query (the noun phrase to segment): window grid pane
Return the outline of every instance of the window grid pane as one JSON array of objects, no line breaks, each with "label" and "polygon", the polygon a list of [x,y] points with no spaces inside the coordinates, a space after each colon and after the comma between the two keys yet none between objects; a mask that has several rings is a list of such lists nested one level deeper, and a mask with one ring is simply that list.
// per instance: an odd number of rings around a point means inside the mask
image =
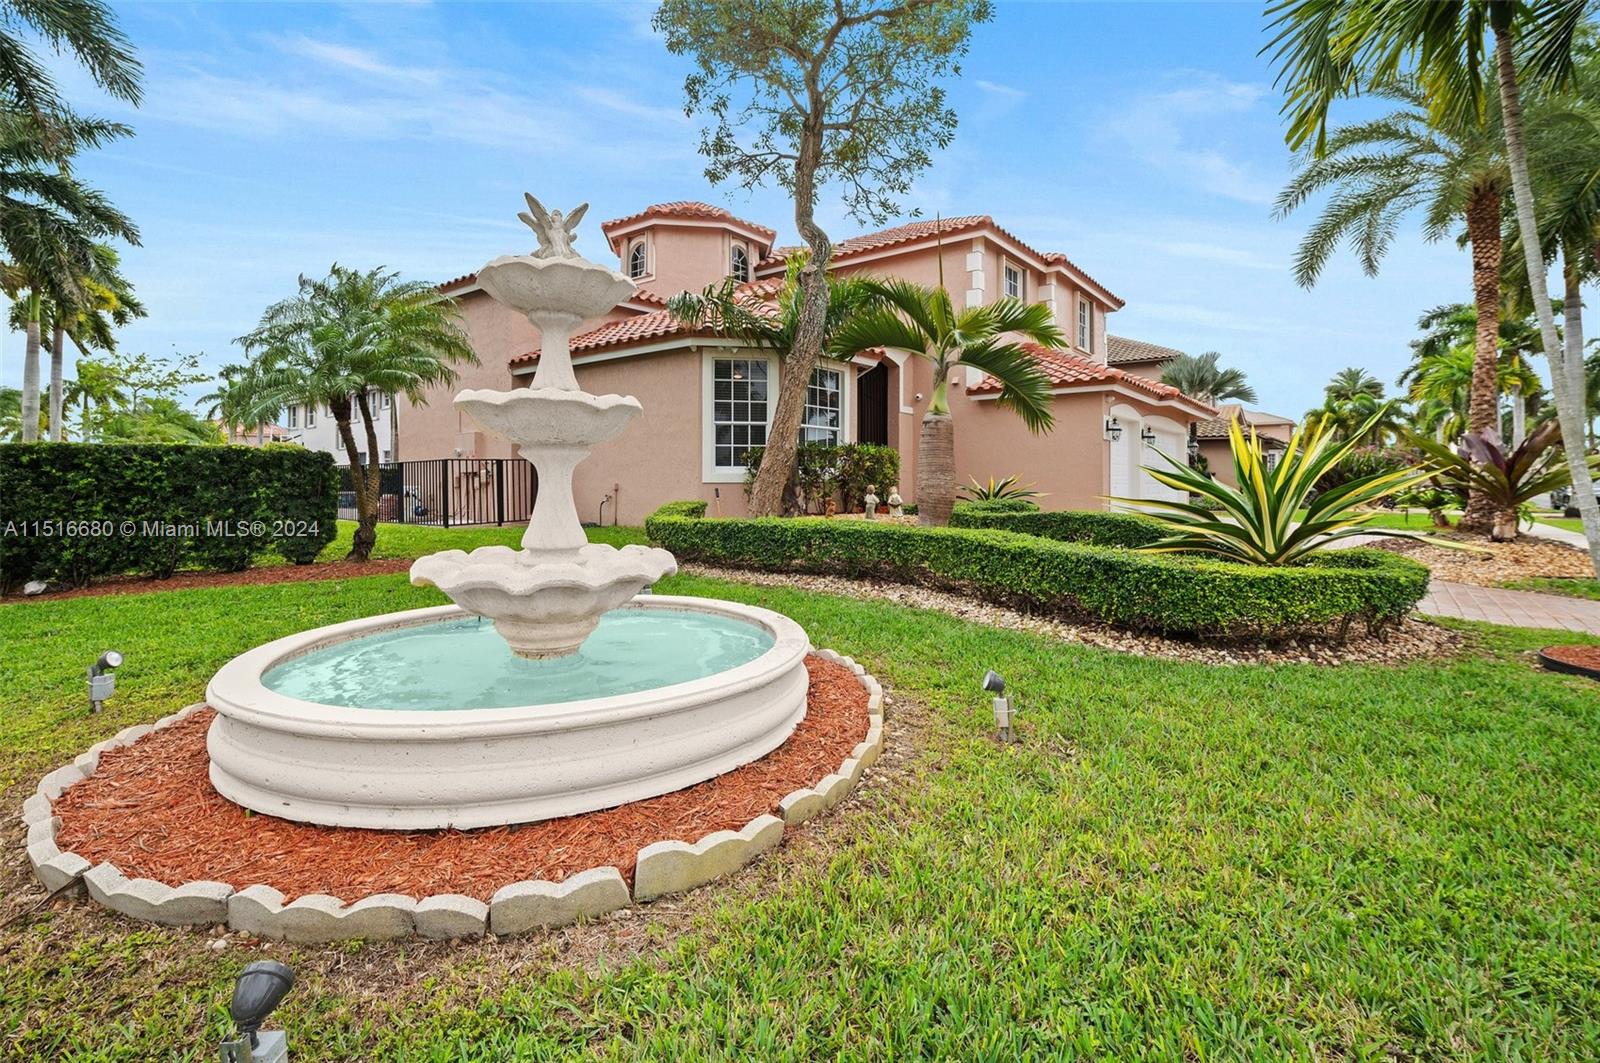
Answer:
[{"label": "window grid pane", "polygon": [[841,423],[841,375],[839,371],[819,368],[814,369],[808,386],[800,436],[801,443],[838,443]]},{"label": "window grid pane", "polygon": [[765,445],[767,416],[766,382],[767,364],[762,360],[740,359],[716,359],[713,367],[714,463],[717,468],[740,468],[748,465],[748,449]]}]

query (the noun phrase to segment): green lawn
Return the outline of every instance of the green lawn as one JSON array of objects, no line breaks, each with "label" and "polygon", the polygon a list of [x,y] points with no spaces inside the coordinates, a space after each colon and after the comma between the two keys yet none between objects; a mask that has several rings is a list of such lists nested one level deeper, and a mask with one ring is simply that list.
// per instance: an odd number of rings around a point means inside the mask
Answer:
[{"label": "green lawn", "polygon": [[1425,532],[1436,530],[1432,520],[1425,510],[1411,510],[1409,511],[1397,511],[1381,514],[1366,523],[1371,527],[1421,531]]},{"label": "green lawn", "polygon": [[[445,528],[417,525],[381,523],[377,527],[377,538],[372,557],[377,558],[412,558],[444,549],[470,550],[487,545],[504,545],[519,547],[526,526]],[[590,541],[619,546],[646,541],[642,528],[605,526],[585,528]],[[356,522],[339,520],[338,536],[318,555],[321,561],[343,559],[350,549]]]},{"label": "green lawn", "polygon": [[[805,827],[768,860],[689,902],[642,908],[637,918],[588,929],[463,945],[407,943],[274,950],[301,978],[279,1013],[296,1060],[725,1059],[1399,1059],[1600,1058],[1600,700],[1592,683],[1531,668],[1529,650],[1577,636],[1486,628],[1466,658],[1398,667],[1204,667],[1128,657],[879,602],[676,577],[662,589],[759,602],[795,617],[816,642],[857,656],[890,686],[892,734],[920,719],[914,755],[859,807]],[[35,778],[99,738],[197,699],[213,669],[248,646],[312,625],[444,601],[400,576],[0,605],[0,784],[8,796],[0,921],[40,893],[25,875],[14,812]],[[0,1059],[212,1060],[232,975],[257,952],[209,952],[204,935],[142,926],[78,904],[0,928]],[[1004,673],[1020,709],[1022,745],[997,747],[979,677],[987,666]],[[107,646],[127,653],[117,696],[98,719],[83,712],[83,667]]]},{"label": "green lawn", "polygon": [[1539,517],[1539,522],[1570,531],[1582,533],[1583,529],[1581,520],[1577,518],[1551,517]]},{"label": "green lawn", "polygon": [[1587,599],[1600,600],[1600,580],[1588,578],[1533,577],[1521,580],[1506,582],[1502,586],[1512,589],[1537,591]]}]

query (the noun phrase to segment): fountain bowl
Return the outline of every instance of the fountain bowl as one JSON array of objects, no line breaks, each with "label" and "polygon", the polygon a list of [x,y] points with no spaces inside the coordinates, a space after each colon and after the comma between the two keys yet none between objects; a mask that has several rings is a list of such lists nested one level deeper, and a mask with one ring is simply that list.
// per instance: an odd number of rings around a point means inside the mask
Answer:
[{"label": "fountain bowl", "polygon": [[479,285],[495,300],[527,315],[557,314],[580,320],[597,317],[631,296],[636,286],[621,274],[604,266],[579,258],[520,256],[499,256],[480,268],[477,275]]},{"label": "fountain bowl", "polygon": [[454,404],[490,433],[527,448],[587,449],[618,436],[643,407],[635,397],[615,395],[598,396],[579,391],[536,387],[502,391],[487,389],[465,389],[455,397]]},{"label": "fountain bowl", "polygon": [[[766,648],[742,663],[683,681],[605,696],[505,707],[423,709],[364,707],[311,702],[273,690],[264,677],[275,668],[348,641],[472,618],[455,604],[382,615],[300,632],[249,650],[226,664],[210,681],[206,698],[217,714],[208,735],[211,782],[225,798],[257,812],[308,823],[380,829],[473,828],[534,821],[615,806],[693,785],[764,756],[783,743],[806,713],[808,638],[797,623],[775,612],[741,604],[688,597],[643,595],[619,612],[645,610],[651,622],[672,623],[675,616],[755,628]],[[564,667],[560,662],[528,662],[517,667]]]}]

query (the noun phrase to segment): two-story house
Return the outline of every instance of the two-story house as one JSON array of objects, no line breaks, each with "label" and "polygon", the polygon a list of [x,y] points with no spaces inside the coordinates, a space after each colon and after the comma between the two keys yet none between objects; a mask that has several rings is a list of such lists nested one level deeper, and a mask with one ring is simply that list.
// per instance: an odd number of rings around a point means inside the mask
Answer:
[{"label": "two-story house", "polygon": [[[598,512],[601,499],[612,496],[608,517],[635,524],[669,499],[703,498],[722,516],[744,513],[745,452],[766,443],[781,369],[776,354],[677,320],[664,308],[668,297],[730,278],[760,286],[777,286],[794,249],[774,248],[775,231],[705,203],[677,202],[656,205],[600,226],[620,269],[639,286],[633,298],[577,330],[571,342],[575,372],[585,391],[636,395],[645,409],[621,437],[598,447],[578,470],[575,485],[580,513]],[[1183,460],[1192,425],[1215,417],[1213,408],[1155,380],[1109,363],[1106,318],[1124,302],[1062,253],[1038,251],[985,215],[915,222],[843,240],[836,246],[832,269],[946,284],[959,306],[983,303],[1008,295],[1049,305],[1068,340],[1063,348],[1033,350],[1054,385],[1056,424],[1049,434],[1031,435],[1016,416],[995,403],[999,388],[980,374],[957,375],[951,395],[959,479],[1016,476],[1034,484],[1048,508],[1099,508],[1105,495],[1161,498],[1168,490],[1140,471],[1156,448]],[[422,407],[397,399],[400,445],[407,460],[447,457],[513,457],[513,447],[480,431],[449,402],[459,388],[526,386],[536,367],[541,337],[530,322],[488,298],[470,273],[439,286],[456,300],[481,366],[464,368],[455,387],[437,390]],[[901,495],[914,502],[916,440],[931,388],[931,369],[917,357],[893,351],[820,364],[812,373],[802,431],[806,441],[872,442],[894,446],[902,455]]]}]

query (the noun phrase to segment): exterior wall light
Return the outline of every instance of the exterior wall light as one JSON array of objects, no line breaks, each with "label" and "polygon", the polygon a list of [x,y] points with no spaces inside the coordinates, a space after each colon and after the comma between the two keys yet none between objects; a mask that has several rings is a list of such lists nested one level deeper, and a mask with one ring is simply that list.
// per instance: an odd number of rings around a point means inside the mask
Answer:
[{"label": "exterior wall light", "polygon": [[1141,439],[1147,445],[1153,446],[1156,439],[1156,435],[1153,429],[1147,426],[1141,431]]},{"label": "exterior wall light", "polygon": [[1190,466],[1195,466],[1199,459],[1201,452],[1200,440],[1191,427],[1191,432],[1188,438],[1187,451]]},{"label": "exterior wall light", "polygon": [[103,653],[96,662],[88,668],[87,675],[89,705],[91,713],[99,713],[104,702],[112,696],[116,688],[114,670],[123,664],[124,659],[122,654],[114,650],[108,650]]},{"label": "exterior wall light", "polygon": [[1105,422],[1105,432],[1108,439],[1113,442],[1119,442],[1122,435],[1122,428],[1117,418],[1114,415]]},{"label": "exterior wall light", "polygon": [[281,1030],[262,1033],[259,1028],[293,986],[293,970],[281,961],[253,961],[243,969],[237,978],[229,1011],[237,1030],[238,1037],[221,1043],[220,1057],[223,1063],[287,1063],[288,1057],[285,1033]]},{"label": "exterior wall light", "polygon": [[1013,709],[1010,698],[1004,696],[1005,683],[1002,677],[992,670],[987,670],[982,681],[982,689],[994,695],[992,704],[998,739],[1001,743],[1010,744],[1016,741],[1012,726]]}]

